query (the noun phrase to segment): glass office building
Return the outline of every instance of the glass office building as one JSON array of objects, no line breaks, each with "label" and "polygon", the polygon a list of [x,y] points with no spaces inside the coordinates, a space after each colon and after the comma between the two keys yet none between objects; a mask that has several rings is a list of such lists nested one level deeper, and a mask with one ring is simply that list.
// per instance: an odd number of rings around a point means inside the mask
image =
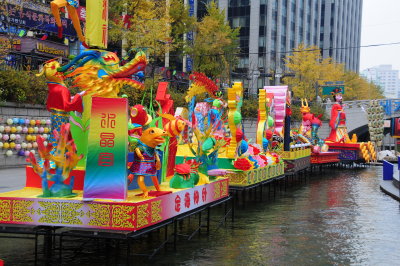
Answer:
[{"label": "glass office building", "polygon": [[251,88],[252,93],[256,93],[257,89],[271,82],[264,74],[280,72],[284,75],[287,71],[284,65],[283,58],[293,49],[302,43],[308,46],[315,45],[319,47],[324,57],[331,57],[337,62],[345,64],[346,68],[358,72],[359,68],[361,28],[362,0],[218,0],[219,7],[225,10],[227,18],[232,27],[240,27],[240,58],[238,66],[234,74],[234,79],[244,81],[246,87]]}]

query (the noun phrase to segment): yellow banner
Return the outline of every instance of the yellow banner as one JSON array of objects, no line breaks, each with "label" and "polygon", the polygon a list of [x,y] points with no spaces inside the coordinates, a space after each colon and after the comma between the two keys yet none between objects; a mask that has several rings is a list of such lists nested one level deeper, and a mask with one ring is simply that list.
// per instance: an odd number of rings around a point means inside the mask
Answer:
[{"label": "yellow banner", "polygon": [[108,0],[91,0],[86,2],[86,29],[85,33],[86,39],[86,43],[91,47],[106,49],[107,48],[108,32]]}]

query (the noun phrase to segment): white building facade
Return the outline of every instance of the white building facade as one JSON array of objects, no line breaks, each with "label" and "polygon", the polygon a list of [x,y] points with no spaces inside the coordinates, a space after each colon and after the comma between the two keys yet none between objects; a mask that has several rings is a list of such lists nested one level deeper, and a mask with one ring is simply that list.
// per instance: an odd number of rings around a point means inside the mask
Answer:
[{"label": "white building facade", "polygon": [[400,98],[400,87],[399,70],[392,69],[392,65],[379,65],[366,69],[362,71],[362,75],[367,78],[367,80],[372,82],[381,87],[386,98]]}]

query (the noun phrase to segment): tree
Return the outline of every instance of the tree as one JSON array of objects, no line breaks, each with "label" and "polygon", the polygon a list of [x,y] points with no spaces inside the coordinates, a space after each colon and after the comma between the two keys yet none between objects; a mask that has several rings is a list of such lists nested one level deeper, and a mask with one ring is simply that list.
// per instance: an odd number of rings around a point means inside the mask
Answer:
[{"label": "tree", "polygon": [[232,29],[225,19],[224,11],[219,10],[216,3],[212,1],[207,6],[207,14],[201,21],[196,24],[195,36],[193,45],[187,47],[187,53],[194,59],[194,70],[198,72],[202,72],[211,77],[217,77],[228,78],[229,74],[229,66],[235,65],[237,58],[236,54],[238,51],[238,40],[239,28]]},{"label": "tree", "polygon": [[[188,10],[181,0],[160,1],[144,0],[110,0],[110,27],[109,36],[111,41],[118,41],[125,39],[127,43],[125,49],[136,48],[150,48],[149,53],[154,56],[162,57],[168,51],[172,51],[179,47],[183,47],[183,33],[187,32],[191,28],[194,21],[188,14]],[[122,14],[127,14],[127,19],[123,19]],[[126,22],[130,22],[128,26]]]},{"label": "tree", "polygon": [[368,81],[357,73],[352,71],[346,71],[344,74],[344,81],[346,86],[345,90],[344,99],[347,100],[356,100],[373,99],[377,99],[384,98],[383,93],[380,87],[373,83]]},{"label": "tree", "polygon": [[318,87],[326,82],[344,81],[345,87],[344,100],[365,99],[373,99],[382,97],[382,93],[379,87],[369,82],[355,72],[345,70],[344,65],[336,63],[332,58],[322,58],[319,48],[315,46],[307,47],[301,45],[294,50],[292,55],[287,56],[285,59],[286,65],[295,75],[294,77],[288,77],[284,78],[284,82],[292,87],[295,97],[306,98],[311,100],[315,98]]},{"label": "tree", "polygon": [[306,47],[302,44],[294,50],[292,55],[287,56],[285,59],[286,65],[295,75],[294,77],[288,77],[284,78],[284,82],[292,87],[292,89],[297,97],[310,99],[311,100],[315,98],[317,89],[319,85],[326,81],[337,81],[341,80],[343,70],[343,66],[335,63],[331,58],[323,59],[321,55],[318,47],[314,46]]}]

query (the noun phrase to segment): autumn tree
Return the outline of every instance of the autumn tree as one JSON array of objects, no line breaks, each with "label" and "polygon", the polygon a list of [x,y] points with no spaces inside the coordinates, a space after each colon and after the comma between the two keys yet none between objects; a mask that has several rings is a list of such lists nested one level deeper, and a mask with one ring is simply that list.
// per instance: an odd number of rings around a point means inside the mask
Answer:
[{"label": "autumn tree", "polygon": [[286,66],[296,75],[293,77],[288,77],[284,78],[284,82],[289,85],[290,85],[296,97],[311,99],[315,99],[317,87],[327,81],[337,81],[341,80],[343,70],[343,66],[333,62],[331,58],[323,59],[321,55],[318,47],[314,46],[306,47],[302,44],[294,50],[292,55],[287,56],[285,59]]},{"label": "autumn tree", "polygon": [[[109,37],[111,41],[116,41],[125,40],[126,42],[124,49],[137,48],[149,49],[150,57],[155,56],[162,58],[167,51],[173,51],[184,46],[183,41],[183,34],[191,29],[194,19],[189,16],[187,7],[183,4],[183,0],[156,1],[150,0],[110,0],[110,23]],[[122,14],[126,14],[128,19],[123,19]]]},{"label": "autumn tree", "polygon": [[346,87],[344,97],[345,100],[356,100],[375,99],[379,99],[384,98],[383,93],[380,87],[372,82],[368,81],[365,77],[360,76],[358,73],[351,71],[345,71],[343,77]]},{"label": "autumn tree", "polygon": [[318,88],[326,82],[344,81],[345,89],[344,100],[364,99],[367,98],[371,99],[380,98],[382,97],[382,93],[377,86],[369,82],[355,72],[345,70],[344,65],[334,62],[332,58],[322,58],[319,48],[315,46],[307,47],[301,45],[294,50],[292,55],[288,55],[285,59],[286,65],[295,75],[294,77],[288,77],[284,78],[284,82],[289,85],[290,85],[296,97],[311,99],[315,99]]},{"label": "autumn tree", "polygon": [[216,3],[212,1],[207,6],[207,14],[201,21],[196,24],[195,36],[193,45],[188,47],[187,50],[188,54],[193,58],[195,71],[202,72],[211,77],[220,77],[227,78],[229,75],[229,66],[232,66],[236,64],[237,58],[236,54],[238,51],[238,40],[239,28],[232,29],[229,24],[225,19],[225,13],[223,10],[219,10]]}]

